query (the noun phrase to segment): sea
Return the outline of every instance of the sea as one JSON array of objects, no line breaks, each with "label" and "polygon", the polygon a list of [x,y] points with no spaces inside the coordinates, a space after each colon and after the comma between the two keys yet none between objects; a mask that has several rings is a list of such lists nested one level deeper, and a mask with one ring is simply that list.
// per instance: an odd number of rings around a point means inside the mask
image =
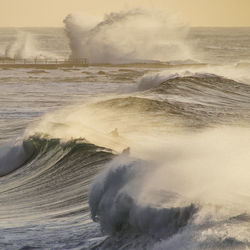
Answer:
[{"label": "sea", "polygon": [[[113,13],[91,28],[79,24],[79,18],[68,16],[65,20],[65,28],[0,28],[0,229],[0,249],[6,250],[51,249],[163,250],[198,249],[250,249],[250,243],[250,80],[250,28],[188,27],[158,21],[146,26],[137,20],[139,27],[132,26],[134,16],[143,15],[134,12],[124,15]],[[79,56],[89,59],[88,66],[28,67],[14,67],[1,63],[2,59],[32,59],[36,58],[65,60]]]}]

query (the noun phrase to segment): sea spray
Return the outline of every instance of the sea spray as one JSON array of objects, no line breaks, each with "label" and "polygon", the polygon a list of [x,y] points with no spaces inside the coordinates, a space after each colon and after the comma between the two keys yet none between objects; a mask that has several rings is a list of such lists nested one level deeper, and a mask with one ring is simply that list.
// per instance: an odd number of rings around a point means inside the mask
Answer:
[{"label": "sea spray", "polygon": [[98,176],[89,191],[89,203],[93,220],[100,221],[103,230],[108,233],[115,235],[120,233],[124,234],[133,232],[149,234],[156,237],[167,237],[177,232],[182,227],[186,226],[189,220],[196,211],[196,208],[192,204],[185,207],[180,207],[160,208],[152,207],[148,204],[144,205],[137,200],[137,195],[143,190],[144,184],[143,180],[148,171],[153,171],[147,163],[121,155],[108,164],[105,171]]},{"label": "sea spray", "polygon": [[[152,135],[155,138],[161,138],[169,133],[184,133],[188,131],[194,131],[209,127],[215,127],[227,124],[238,125],[247,123],[250,119],[248,112],[249,99],[247,94],[250,90],[249,85],[244,84],[218,76],[209,74],[194,73],[186,72],[183,77],[180,73],[171,77],[164,74],[147,77],[143,77],[139,84],[139,89],[148,89],[147,91],[141,92],[137,92],[129,96],[125,95],[113,96],[93,100],[83,105],[72,106],[53,113],[48,114],[35,124],[32,124],[26,132],[28,136],[37,133],[49,134],[53,137],[60,138],[67,140],[82,137],[91,142],[114,150],[120,152],[125,148],[132,145],[132,154],[136,153],[136,157],[145,157],[143,153],[147,144],[142,142]],[[156,139],[154,148],[161,150]],[[112,133],[116,128],[118,132],[118,136],[114,136]],[[230,99],[230,102],[224,101]]]},{"label": "sea spray", "polygon": [[[146,249],[174,249],[176,245],[178,249],[211,249],[211,246],[222,246],[226,249],[243,249],[244,244],[247,244],[249,223],[249,171],[248,167],[249,157],[247,153],[250,145],[248,139],[250,129],[232,128],[227,127],[181,136],[174,135],[163,138],[157,138],[161,147],[162,155],[150,155],[156,160],[147,162],[121,155],[106,165],[105,170],[97,176],[90,188],[89,195],[89,203],[93,220],[100,223],[103,232],[111,236],[97,249],[110,249],[113,243],[117,248],[126,244],[127,249],[139,249],[143,246],[147,246]],[[212,249],[222,249],[222,247],[215,247]],[[226,232],[222,229],[226,227]]]},{"label": "sea spray", "polygon": [[134,9],[129,11],[113,12],[104,16],[103,21],[93,21],[93,17],[89,22],[86,18],[82,18],[77,15],[71,14],[64,20],[66,32],[69,38],[71,50],[71,58],[78,58],[87,57],[91,63],[124,63],[161,60],[159,61],[184,60],[191,59],[191,55],[190,48],[185,40],[188,33],[188,27],[181,22],[173,15],[159,11],[151,11],[139,9]]},{"label": "sea spray", "polygon": [[8,45],[5,50],[5,56],[6,58],[17,59],[48,59],[55,58],[55,55],[46,51],[42,51],[39,47],[39,44],[34,35],[35,34],[29,33],[31,32],[18,31],[17,35],[15,40]]},{"label": "sea spray", "polygon": [[[162,160],[150,174],[150,177],[143,186],[146,195],[151,192],[146,189],[156,189],[174,192],[193,201],[224,206],[230,216],[243,212],[241,207],[250,207],[248,199],[243,197],[249,188],[247,177],[249,173],[247,164],[250,160],[248,154],[250,146],[248,139],[250,130],[236,127],[235,119],[236,113],[238,126],[249,120],[249,97],[250,89],[249,85],[240,83],[211,74],[193,74],[189,72],[182,76],[169,79],[156,88],[130,96],[114,96],[110,99],[102,99],[88,104],[72,106],[46,115],[26,132],[27,136],[37,133],[47,134],[53,138],[60,138],[66,140],[81,137],[94,144],[112,149],[119,152],[129,146],[132,156],[146,160]],[[228,123],[234,124],[234,127],[229,128]],[[232,191],[238,190],[240,195]],[[161,98],[155,99],[159,94]],[[113,130],[117,131],[114,136]]]},{"label": "sea spray", "polygon": [[30,33],[23,32],[19,32],[17,35],[16,39],[11,43],[8,45],[5,51],[5,55],[7,58],[11,58],[20,59],[28,58],[32,57],[33,53],[36,49],[35,41]]}]

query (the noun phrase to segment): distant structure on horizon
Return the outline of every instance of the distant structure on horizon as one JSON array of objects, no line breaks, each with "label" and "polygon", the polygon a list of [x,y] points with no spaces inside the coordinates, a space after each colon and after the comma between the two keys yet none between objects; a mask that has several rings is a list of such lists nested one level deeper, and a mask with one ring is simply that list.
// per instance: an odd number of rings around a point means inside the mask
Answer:
[{"label": "distant structure on horizon", "polygon": [[38,58],[28,59],[18,59],[8,58],[4,57],[6,58],[0,58],[0,66],[8,67],[21,68],[27,68],[31,67],[40,68],[48,68],[67,67],[71,67],[75,66],[80,67],[86,67],[89,65],[88,60],[87,58],[65,59],[66,60],[58,59],[42,59]]}]

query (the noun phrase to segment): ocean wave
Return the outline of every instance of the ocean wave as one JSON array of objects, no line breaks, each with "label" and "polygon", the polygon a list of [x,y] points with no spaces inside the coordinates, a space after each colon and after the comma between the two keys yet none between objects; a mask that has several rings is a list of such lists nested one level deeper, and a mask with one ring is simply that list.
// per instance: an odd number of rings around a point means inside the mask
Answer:
[{"label": "ocean wave", "polygon": [[[112,151],[89,143],[83,139],[73,140],[67,142],[63,142],[57,139],[42,137],[38,135],[28,138],[29,146],[35,149],[35,154],[30,158],[28,162],[23,162],[13,154],[7,156],[19,162],[18,168],[13,172],[14,168],[9,168],[8,175],[1,177],[1,189],[0,194],[1,210],[0,217],[3,224],[11,217],[16,224],[26,220],[34,220],[44,218],[50,219],[71,216],[75,216],[87,210],[87,204],[83,202],[87,197],[87,188],[93,177],[103,166],[107,161],[111,160],[113,156]],[[23,211],[21,217],[19,211]]]},{"label": "ocean wave", "polygon": [[113,152],[111,150],[100,147],[94,145],[89,143],[83,139],[79,139],[71,140],[64,142],[59,139],[51,138],[46,135],[42,135],[36,134],[26,139],[18,138],[8,143],[3,145],[0,154],[0,163],[1,161],[0,170],[1,176],[7,175],[20,167],[25,165],[29,165],[29,162],[33,160],[35,161],[39,158],[43,157],[46,158],[46,154],[56,153],[58,149],[61,151],[61,156],[65,157],[65,152],[68,156],[72,153],[77,150],[91,150],[91,149],[95,152],[103,151],[111,153]]},{"label": "ocean wave", "polygon": [[157,87],[161,84],[169,80],[179,78],[192,77],[199,78],[202,83],[202,80],[210,77],[225,78],[222,76],[220,76],[213,73],[202,72],[194,72],[186,70],[187,71],[182,71],[174,73],[165,71],[154,74],[149,74],[144,76],[139,80],[138,85],[137,87],[139,91],[144,91],[153,88]]},{"label": "ocean wave", "polygon": [[[130,158],[130,159],[122,155],[114,160],[106,166],[107,169],[96,178],[89,191],[89,202],[91,213],[93,220],[99,222],[103,231],[116,237],[126,238],[127,236],[132,234],[147,235],[151,238],[151,241],[158,241],[161,239],[169,237],[177,232],[182,228],[186,226],[196,212],[198,208],[192,204],[182,207],[177,207],[159,208],[149,205],[139,203],[136,196],[140,193],[140,183],[144,177],[151,168],[146,162]],[[102,247],[106,247],[107,241]],[[171,197],[173,200],[173,195]]]},{"label": "ocean wave", "polygon": [[171,75],[161,74],[147,75],[141,79],[138,85],[139,92],[135,92],[134,96],[115,98],[97,103],[96,106],[113,110],[123,111],[124,113],[139,113],[149,117],[157,122],[157,118],[164,118],[169,121],[173,120],[177,124],[181,126],[194,128],[212,126],[220,124],[240,124],[247,123],[250,119],[250,85],[239,82],[214,74],[195,72],[197,73],[185,72],[182,74],[169,74]]},{"label": "ocean wave", "polygon": [[[151,62],[155,60],[159,60],[163,61],[170,60],[186,60],[191,58],[190,47],[186,41],[187,33],[187,26],[181,23],[177,18],[173,18],[171,13],[166,14],[161,11],[140,9],[139,8],[126,11],[108,13],[102,21],[96,20],[83,13],[78,15],[74,14],[68,15],[64,21],[66,27],[66,31],[70,41],[71,53],[71,58],[87,57],[91,63],[120,63],[143,62]],[[154,39],[157,35],[158,39]],[[145,54],[145,47],[147,52]]]},{"label": "ocean wave", "polygon": [[137,88],[140,92],[151,88],[156,87],[160,84],[170,79],[182,77],[200,77],[200,79],[208,77],[213,76],[233,80],[239,83],[250,84],[249,70],[246,66],[248,65],[246,61],[242,68],[241,63],[237,64],[219,65],[201,65],[198,67],[193,68],[191,65],[187,65],[184,69],[182,68],[167,69],[160,72],[156,73],[145,74],[142,78],[138,80]]},{"label": "ocean wave", "polygon": [[[93,243],[88,243],[96,249],[117,249],[121,246],[125,249],[171,249],[171,246],[177,246],[177,249],[194,249],[205,249],[211,246],[217,247],[222,246],[226,248],[246,246],[245,236],[238,237],[234,232],[239,220],[248,223],[248,216],[239,216],[242,212],[242,207],[248,206],[248,199],[242,200],[238,193],[232,198],[243,206],[234,204],[238,209],[232,208],[230,192],[234,187],[231,183],[237,183],[237,190],[243,194],[248,181],[235,174],[236,170],[247,177],[248,170],[246,162],[239,162],[242,157],[249,148],[246,133],[239,139],[239,131],[231,130],[227,132],[223,131],[211,131],[210,135],[200,134],[191,138],[182,138],[177,145],[170,138],[157,138],[157,142],[165,155],[164,165],[158,168],[153,163],[130,157],[124,153],[114,159],[113,151],[90,143],[83,139],[73,139],[65,142],[61,140],[42,135],[37,135],[27,138],[36,149],[37,154],[28,162],[12,173],[1,178],[0,200],[1,204],[0,223],[6,223],[10,218],[17,223],[25,223],[29,220],[56,220],[72,218],[79,220],[86,220],[82,217],[89,213],[88,202],[93,220],[100,223],[102,232],[110,236],[99,239],[93,239]],[[237,156],[232,160],[232,167],[226,160],[227,146]],[[221,230],[226,222],[231,231],[223,235],[214,235]],[[145,140],[143,141],[153,148],[157,145]],[[154,187],[152,194],[147,193],[150,185]],[[219,134],[221,141],[213,145]],[[221,187],[222,179],[226,189]],[[91,229],[85,229],[90,230],[89,235],[93,237]],[[243,153],[240,148],[239,144],[244,148]],[[218,165],[222,170],[218,174]],[[197,155],[201,158],[196,163]],[[232,177],[227,167],[232,170]],[[170,146],[163,144],[166,140]],[[208,235],[202,233],[210,230]],[[104,171],[95,177],[100,170]],[[211,153],[211,144],[214,149]],[[199,184],[201,189],[196,190]],[[227,140],[231,136],[232,141]],[[237,134],[237,138],[232,137]],[[100,230],[95,226],[95,230]]]},{"label": "ocean wave", "polygon": [[[101,234],[98,226],[91,222],[89,215],[89,210],[87,202],[87,198],[88,188],[94,177],[113,156],[112,151],[92,144],[83,139],[71,140],[63,142],[58,139],[48,137],[44,135],[35,135],[23,141],[20,145],[24,144],[28,141],[35,150],[35,154],[27,161],[14,171],[0,178],[1,185],[0,196],[1,209],[0,210],[0,230],[1,236],[0,249],[13,249],[36,248],[47,249],[53,246],[59,249],[84,248],[89,249],[105,239]],[[74,240],[72,240],[72,235],[67,233],[72,230],[74,231]],[[13,236],[13,240],[10,245],[9,238]],[[15,153],[8,157],[16,158]],[[31,238],[30,232],[36,232]],[[56,240],[52,235],[57,235]]]},{"label": "ocean wave", "polygon": [[[47,134],[54,138],[59,138],[65,140],[76,139],[81,137],[93,144],[113,149],[118,152],[129,146],[137,145],[141,142],[137,140],[138,136],[149,135],[162,136],[170,131],[187,131],[229,125],[237,126],[247,124],[250,120],[250,85],[242,83],[223,77],[213,74],[202,74],[198,73],[184,76],[175,75],[166,79],[159,77],[160,80],[155,85],[155,79],[145,77],[151,85],[149,89],[121,95],[114,95],[104,98],[96,98],[84,104],[76,104],[46,115],[29,126],[25,133],[26,136],[31,136],[37,133]],[[114,136],[112,132],[116,129],[118,130],[118,136]]]}]

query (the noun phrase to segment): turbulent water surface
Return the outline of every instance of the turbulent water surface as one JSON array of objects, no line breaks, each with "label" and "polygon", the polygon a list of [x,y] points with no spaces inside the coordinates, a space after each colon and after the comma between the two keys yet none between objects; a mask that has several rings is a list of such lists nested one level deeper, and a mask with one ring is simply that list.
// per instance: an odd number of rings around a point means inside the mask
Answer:
[{"label": "turbulent water surface", "polygon": [[[94,63],[103,63],[107,57],[111,62],[134,63],[129,65],[112,65],[50,69],[0,67],[0,249],[196,249],[248,249],[250,245],[250,186],[249,182],[250,142],[250,28],[188,28],[172,22],[165,27],[171,20],[162,16],[155,18],[147,12],[134,11],[108,15],[103,21],[93,21],[92,26],[82,25],[78,18],[71,15],[65,19],[66,30],[42,28],[32,29],[0,29],[0,54],[2,58],[64,58],[88,55]],[[153,41],[142,23],[153,22],[151,33],[158,37],[157,43]],[[140,26],[134,29],[129,29],[135,17]],[[127,34],[125,42],[121,33],[116,33],[122,26]],[[141,47],[141,36],[148,40],[145,44],[146,52]],[[108,45],[104,42],[108,35]]]}]

